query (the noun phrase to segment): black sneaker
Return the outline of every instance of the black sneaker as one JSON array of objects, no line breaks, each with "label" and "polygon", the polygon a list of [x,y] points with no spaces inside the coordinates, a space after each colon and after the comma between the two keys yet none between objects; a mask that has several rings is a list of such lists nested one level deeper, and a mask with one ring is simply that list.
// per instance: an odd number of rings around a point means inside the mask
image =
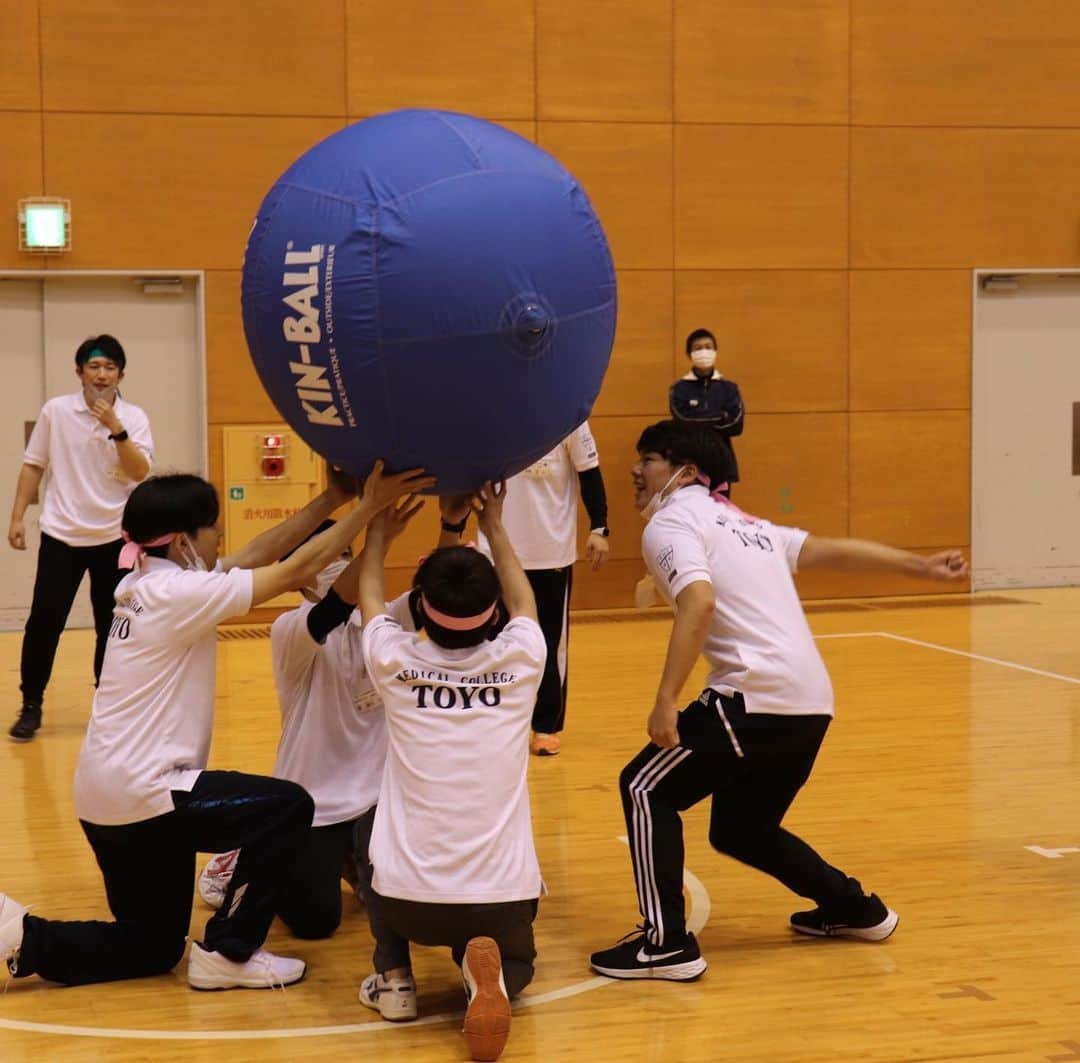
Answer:
[{"label": "black sneaker", "polygon": [[688,932],[684,945],[677,947],[651,945],[642,928],[638,928],[612,948],[591,954],[590,963],[593,970],[604,976],[621,979],[661,979],[679,981],[691,981],[700,977],[708,966],[701,954],[694,935]]},{"label": "black sneaker", "polygon": [[790,918],[790,925],[796,931],[804,934],[823,937],[830,936],[851,938],[870,941],[882,941],[892,934],[898,923],[898,914],[886,907],[876,893],[864,898],[861,908],[845,912],[842,916],[826,914],[822,909],[793,913]]},{"label": "black sneaker", "polygon": [[23,742],[29,741],[33,739],[42,722],[42,705],[30,702],[25,702],[17,719],[10,729],[9,734],[13,740]]}]

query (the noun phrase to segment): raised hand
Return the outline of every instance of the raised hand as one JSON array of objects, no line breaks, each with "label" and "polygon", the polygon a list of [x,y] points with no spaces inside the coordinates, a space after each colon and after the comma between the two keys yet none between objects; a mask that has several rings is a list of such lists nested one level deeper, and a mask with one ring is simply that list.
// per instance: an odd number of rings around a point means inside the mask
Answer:
[{"label": "raised hand", "polygon": [[375,523],[380,524],[386,546],[400,535],[423,507],[425,500],[414,494],[409,494],[402,499],[394,502],[383,510],[376,519]]},{"label": "raised hand", "polygon": [[361,501],[375,512],[379,512],[402,496],[418,492],[435,485],[435,479],[425,473],[423,469],[416,468],[387,476],[384,471],[386,465],[382,459],[377,459],[363,486]]},{"label": "raised hand", "polygon": [[116,434],[122,430],[122,426],[117,416],[112,402],[102,398],[98,398],[90,409],[92,414],[98,421],[106,426],[111,434]]},{"label": "raised hand", "polygon": [[356,479],[328,461],[327,466],[327,491],[337,500],[337,504],[341,504],[358,495]]},{"label": "raised hand", "polygon": [[506,481],[493,482],[488,480],[472,498],[472,507],[477,516],[481,531],[490,539],[493,530],[501,527],[501,516],[506,494]]}]

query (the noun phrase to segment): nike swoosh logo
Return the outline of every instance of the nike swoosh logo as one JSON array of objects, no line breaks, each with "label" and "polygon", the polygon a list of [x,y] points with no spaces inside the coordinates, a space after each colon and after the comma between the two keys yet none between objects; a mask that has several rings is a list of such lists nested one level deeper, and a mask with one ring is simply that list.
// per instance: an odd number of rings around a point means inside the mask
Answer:
[{"label": "nike swoosh logo", "polygon": [[642,946],[639,950],[636,957],[637,961],[641,963],[654,963],[677,955],[683,951],[682,949],[660,954],[647,954]]}]

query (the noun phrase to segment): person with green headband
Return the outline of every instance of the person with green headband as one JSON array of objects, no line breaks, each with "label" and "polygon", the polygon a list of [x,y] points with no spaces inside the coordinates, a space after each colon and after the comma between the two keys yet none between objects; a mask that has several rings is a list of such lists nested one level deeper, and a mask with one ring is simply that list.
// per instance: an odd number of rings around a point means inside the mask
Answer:
[{"label": "person with green headband", "polygon": [[121,517],[128,496],[149,474],[154,454],[149,420],[142,409],[120,397],[118,387],[127,365],[124,349],[115,337],[105,334],[86,339],[75,353],[75,370],[80,382],[80,390],[48,400],[41,410],[28,443],[17,482],[8,535],[10,545],[17,550],[27,550],[25,511],[37,498],[46,469],[50,473],[40,519],[41,536],[32,604],[26,625],[21,656],[21,709],[8,735],[15,741],[31,741],[41,725],[43,701],[58,645],[83,575],[88,571],[96,635],[94,677],[99,679],[114,606],[114,592],[120,577]]}]

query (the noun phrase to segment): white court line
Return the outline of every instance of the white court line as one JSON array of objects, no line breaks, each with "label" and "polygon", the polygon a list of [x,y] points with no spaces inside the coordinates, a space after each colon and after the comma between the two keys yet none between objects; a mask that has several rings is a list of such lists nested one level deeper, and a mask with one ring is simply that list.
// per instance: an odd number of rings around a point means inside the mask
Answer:
[{"label": "white court line", "polygon": [[856,638],[863,637],[880,637],[967,658],[985,663],[992,664],[1068,683],[1080,685],[1080,678],[1039,669],[1009,661],[920,640],[884,631],[859,632],[815,635],[815,640]]},{"label": "white court line", "polygon": [[[182,1031],[103,1028],[46,1023],[0,1018],[0,1028],[34,1033],[69,1036],[142,1040],[186,1041],[207,1040],[261,1040],[362,1034],[394,1029],[413,1029],[424,1026],[461,1021],[463,1012],[433,1014],[408,1023],[379,1021],[333,1026],[290,1028],[262,1030]],[[565,999],[613,984],[618,980],[602,977],[594,977],[547,993],[519,998],[514,1005],[515,1010]],[[684,880],[691,898],[691,916],[687,923],[687,929],[696,934],[706,923],[712,906],[707,891],[699,879],[684,869]],[[619,840],[628,845],[626,836],[619,836]]]},{"label": "white court line", "polygon": [[833,634],[824,634],[814,636],[815,640],[857,638],[866,637],[883,636],[887,633],[875,631],[869,631],[867,632],[839,633]]},{"label": "white court line", "polygon": [[1047,678],[1059,680],[1068,683],[1080,685],[1080,678],[1065,675],[1035,668],[1001,659],[995,658],[894,634],[887,632],[878,632],[882,637],[976,660],[984,663],[988,663]]}]

